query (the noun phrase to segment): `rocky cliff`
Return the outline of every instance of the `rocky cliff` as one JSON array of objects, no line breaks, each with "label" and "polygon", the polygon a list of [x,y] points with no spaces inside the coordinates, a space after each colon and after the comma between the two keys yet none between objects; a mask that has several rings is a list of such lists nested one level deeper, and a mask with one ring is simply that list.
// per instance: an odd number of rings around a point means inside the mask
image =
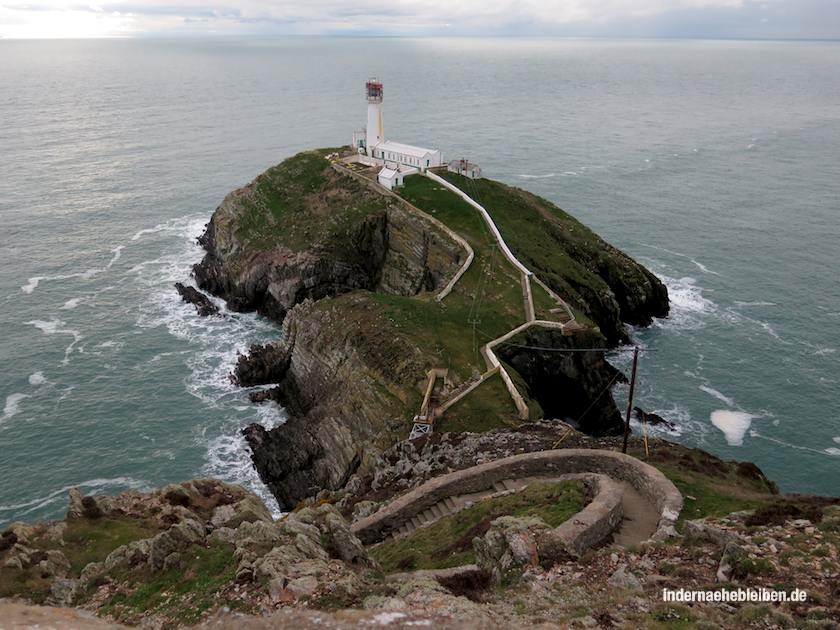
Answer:
[{"label": "rocky cliff", "polygon": [[[477,434],[438,434],[399,444],[383,453],[369,473],[354,475],[344,489],[308,501],[277,521],[254,494],[212,479],[190,480],[148,492],[130,491],[114,497],[83,495],[71,488],[66,519],[42,523],[15,523],[0,532],[0,625],[4,627],[109,628],[135,626],[146,628],[357,628],[361,627],[510,628],[629,628],[669,626],[715,628],[834,628],[839,613],[837,585],[840,574],[840,499],[778,495],[754,465],[719,460],[709,454],[653,439],[647,457],[641,440],[631,439],[630,451],[655,466],[683,490],[685,502],[676,537],[633,545],[609,544],[577,558],[561,556],[547,563],[542,539],[561,499],[574,498],[574,487],[549,489],[539,484],[482,499],[403,538],[368,547],[356,533],[365,515],[405,496],[407,490],[447,473],[516,454],[562,447],[615,449],[618,438],[591,438],[557,422],[539,422],[508,430]],[[806,593],[808,598],[773,604],[708,602],[689,604],[662,601],[663,588],[720,591],[744,588]],[[389,549],[400,545],[416,554],[449,549],[463,557],[471,551],[476,564],[455,568],[385,570]],[[542,512],[531,512],[542,495],[547,501]],[[449,555],[426,554],[446,566]],[[582,511],[558,518],[575,523]]]},{"label": "rocky cliff", "polygon": [[[276,400],[288,410],[289,421],[270,431],[255,425],[245,430],[257,470],[282,505],[289,506],[323,489],[334,490],[385,448],[408,435],[413,416],[418,412],[428,369],[447,368],[446,391],[465,386],[485,369],[479,345],[523,323],[523,309],[519,274],[498,261],[492,241],[473,210],[452,204],[452,195],[419,176],[400,194],[411,203],[384,193],[362,177],[345,175],[316,150],[290,158],[224,198],[200,240],[208,254],[194,269],[199,288],[225,299],[232,310],[255,310],[284,324],[280,342],[253,349],[239,360],[232,376],[241,386],[272,385],[271,390],[252,393],[252,400]],[[589,334],[574,339],[598,349],[626,338],[623,321],[644,323],[667,312],[667,292],[649,272],[606,244],[560,209],[538,207],[537,197],[482,179],[495,193],[486,202],[519,255],[524,256],[555,290],[565,293]],[[616,374],[599,352],[565,361],[550,351],[529,356],[513,351],[503,354],[533,407],[554,417],[575,419],[591,407],[581,426],[595,434],[616,432],[621,418],[610,395],[601,395]],[[502,423],[516,421],[500,382],[477,389],[483,404],[461,404],[448,413],[458,427]],[[469,242],[476,254],[473,264],[443,302],[432,299],[466,261],[469,252],[452,232]],[[533,335],[532,342],[552,345],[570,342],[556,330]],[[558,371],[564,376],[564,396],[556,397],[550,376]],[[545,293],[540,313],[549,318],[550,298]],[[540,239],[550,234],[550,257]],[[518,204],[521,212],[511,219],[511,206]]]}]

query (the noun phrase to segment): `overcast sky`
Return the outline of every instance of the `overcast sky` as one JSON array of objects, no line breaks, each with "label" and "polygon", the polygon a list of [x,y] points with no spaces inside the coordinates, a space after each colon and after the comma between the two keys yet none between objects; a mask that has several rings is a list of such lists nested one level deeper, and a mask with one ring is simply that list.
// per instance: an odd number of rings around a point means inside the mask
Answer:
[{"label": "overcast sky", "polygon": [[840,39],[840,0],[171,0],[104,0],[96,5],[74,0],[0,0],[0,37],[68,37],[184,35],[271,35],[294,34],[429,36],[559,36]]}]

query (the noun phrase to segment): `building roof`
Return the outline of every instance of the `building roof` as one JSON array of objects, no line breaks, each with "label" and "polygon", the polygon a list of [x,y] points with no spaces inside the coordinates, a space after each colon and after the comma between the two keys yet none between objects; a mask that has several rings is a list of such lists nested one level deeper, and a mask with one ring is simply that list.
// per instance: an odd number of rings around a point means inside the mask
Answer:
[{"label": "building roof", "polygon": [[387,179],[393,179],[398,175],[398,171],[394,169],[386,168],[388,167],[383,167],[379,172],[378,176]]},{"label": "building roof", "polygon": [[391,141],[384,141],[375,145],[376,149],[398,153],[415,157],[423,157],[428,154],[437,152],[437,149],[431,149],[409,145]]}]

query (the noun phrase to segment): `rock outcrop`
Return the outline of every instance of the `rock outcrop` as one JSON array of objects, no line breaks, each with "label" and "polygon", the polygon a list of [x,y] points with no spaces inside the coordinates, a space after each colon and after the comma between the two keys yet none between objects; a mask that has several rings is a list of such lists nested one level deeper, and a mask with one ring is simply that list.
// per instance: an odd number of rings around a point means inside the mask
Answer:
[{"label": "rock outcrop", "polygon": [[[255,310],[280,321],[293,306],[307,299],[315,300],[356,290],[379,291],[407,296],[436,288],[464,255],[459,245],[429,222],[424,222],[387,197],[371,191],[358,182],[333,171],[326,160],[314,153],[302,154],[264,173],[249,185],[228,195],[215,212],[199,242],[208,253],[193,270],[199,287],[225,299],[232,310]],[[305,171],[305,179],[297,170]]]},{"label": "rock outcrop", "polygon": [[[623,431],[623,420],[612,397],[611,386],[616,382],[626,382],[625,377],[606,361],[604,354],[606,344],[600,335],[590,332],[583,332],[570,337],[553,330],[532,328],[496,349],[499,357],[518,372],[527,384],[529,396],[540,404],[546,418],[561,418],[589,435],[615,435]],[[581,352],[577,349],[591,347],[593,352]],[[565,348],[575,348],[576,351],[562,352]]]},{"label": "rock outcrop", "polygon": [[284,322],[282,340],[274,345],[256,349],[247,357],[241,357],[234,372],[237,382],[243,386],[277,382],[276,396],[286,407],[290,417],[282,426],[270,431],[257,424],[245,428],[244,433],[252,452],[254,463],[262,479],[282,505],[289,507],[323,489],[338,489],[366,461],[405,430],[405,394],[414,390],[416,376],[428,369],[421,352],[393,330],[388,322],[367,299],[348,296],[343,300],[307,301],[292,308]]}]

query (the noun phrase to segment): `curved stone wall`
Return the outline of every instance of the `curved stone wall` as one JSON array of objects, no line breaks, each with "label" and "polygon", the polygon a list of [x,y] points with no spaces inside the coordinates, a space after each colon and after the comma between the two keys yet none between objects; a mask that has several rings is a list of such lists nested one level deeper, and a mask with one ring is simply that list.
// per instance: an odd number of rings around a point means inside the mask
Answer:
[{"label": "curved stone wall", "polygon": [[396,531],[407,521],[447,497],[482,491],[505,479],[578,473],[597,473],[631,484],[659,513],[658,527],[652,538],[662,539],[674,534],[674,524],[682,508],[683,500],[675,485],[655,468],[633,457],[612,451],[581,449],[561,449],[521,454],[489,462],[434,478],[394,500],[373,514],[354,523],[351,528],[364,544],[374,544]]}]

